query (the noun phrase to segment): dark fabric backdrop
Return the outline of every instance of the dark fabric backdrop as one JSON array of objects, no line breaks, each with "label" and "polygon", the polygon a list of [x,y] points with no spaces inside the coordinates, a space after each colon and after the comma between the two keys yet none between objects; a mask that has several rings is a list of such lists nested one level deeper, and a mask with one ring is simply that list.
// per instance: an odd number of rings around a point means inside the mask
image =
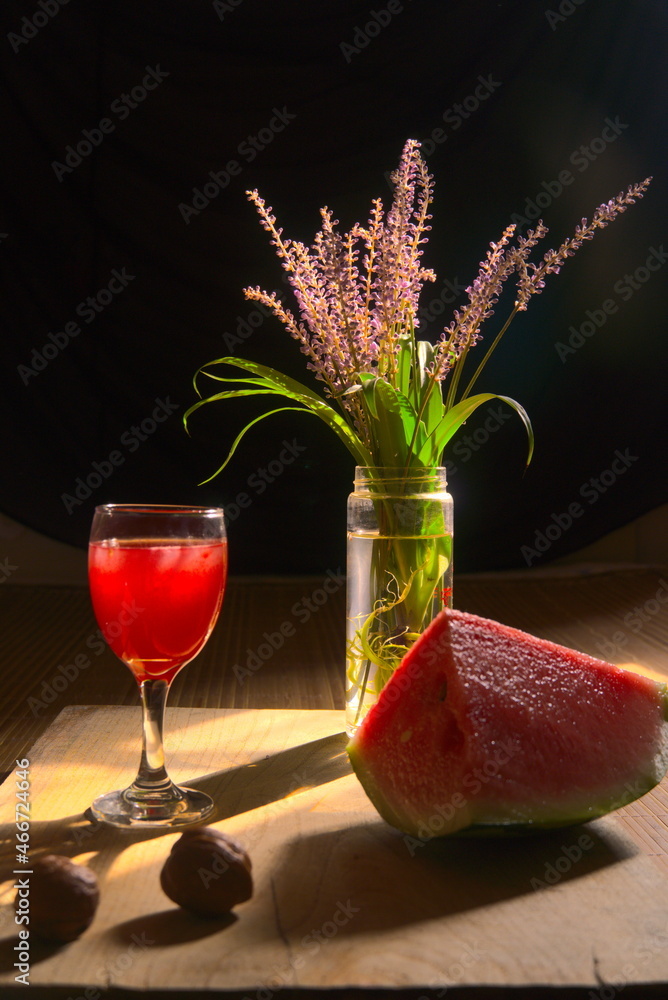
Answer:
[{"label": "dark fabric backdrop", "polygon": [[94,504],[113,501],[218,503],[228,506],[232,572],[312,573],[345,564],[345,505],[354,463],[330,431],[310,416],[285,414],[252,430],[226,472],[204,487],[197,484],[218,466],[235,434],[258,408],[240,403],[217,404],[196,415],[186,436],[182,414],[196,398],[190,381],[199,364],[228,353],[254,358],[305,380],[304,358],[279,324],[242,298],[244,284],[283,288],[281,267],[243,192],[256,186],[274,207],[287,234],[311,242],[326,203],[346,227],[367,217],[372,196],[390,194],[387,178],[408,136],[420,138],[436,182],[433,229],[426,259],[439,276],[423,293],[422,331],[436,338],[489,245],[515,215],[524,231],[537,199],[555,246],[598,204],[651,173],[655,177],[647,197],[580,251],[512,327],[478,387],[521,400],[534,420],[536,459],[524,474],[525,438],[518,420],[493,404],[470,419],[449,455],[451,488],[456,504],[456,567],[462,571],[542,564],[596,539],[666,500],[665,429],[666,191],[667,3],[654,0],[555,0],[551,3],[415,0],[322,2],[151,0],[109,3],[5,0],[2,12],[3,148],[0,252],[4,322],[0,510],[49,536],[84,546]]}]

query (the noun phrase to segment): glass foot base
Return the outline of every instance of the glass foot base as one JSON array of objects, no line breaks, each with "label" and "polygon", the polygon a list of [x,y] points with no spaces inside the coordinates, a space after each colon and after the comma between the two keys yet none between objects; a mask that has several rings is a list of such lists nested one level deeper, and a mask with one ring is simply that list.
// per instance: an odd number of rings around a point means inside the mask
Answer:
[{"label": "glass foot base", "polygon": [[144,791],[131,786],[127,789],[110,792],[99,797],[91,804],[90,813],[99,821],[118,827],[147,829],[152,827],[161,828],[183,826],[198,823],[210,816],[214,809],[213,800],[203,792],[173,785],[165,791],[155,792]]}]

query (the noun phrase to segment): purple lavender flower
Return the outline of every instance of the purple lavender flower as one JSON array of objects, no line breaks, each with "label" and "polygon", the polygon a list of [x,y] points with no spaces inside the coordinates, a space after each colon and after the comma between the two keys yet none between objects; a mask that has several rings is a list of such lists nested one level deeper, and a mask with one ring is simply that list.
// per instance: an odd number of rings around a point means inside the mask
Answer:
[{"label": "purple lavender flower", "polygon": [[[266,305],[281,320],[309,360],[307,364],[368,443],[373,436],[359,398],[360,375],[378,375],[394,385],[403,334],[418,325],[418,300],[425,281],[435,281],[434,271],[423,267],[421,260],[429,229],[433,182],[415,140],[407,140],[393,179],[393,201],[386,214],[381,199],[374,199],[367,227],[356,224],[343,235],[329,208],[321,209],[322,224],[311,248],[284,237],[274,215],[256,190],[246,193],[255,206],[288,275],[299,309],[300,321],[281,303],[276,294],[246,287],[245,295]],[[454,311],[454,317],[441,334],[425,374],[438,384],[451,375],[445,409],[454,404],[459,378],[469,350],[481,339],[481,325],[492,317],[505,283],[515,274],[517,291],[513,310],[460,398],[466,397],[482,367],[516,313],[526,310],[530,297],[543,291],[546,275],[558,273],[566,258],[643,195],[650,182],[650,177],[597,208],[590,223],[584,218],[573,234],[556,250],[548,250],[538,264],[529,259],[534,246],[549,232],[541,219],[525,238],[515,234],[515,225],[507,226],[498,243],[492,243],[473,283],[467,288],[468,302]]]},{"label": "purple lavender flower", "polygon": [[432,199],[432,179],[419,152],[419,143],[411,139],[405,145],[398,168],[392,176],[394,191],[393,203],[385,216],[381,199],[374,200],[367,228],[355,224],[347,234],[338,233],[338,222],[327,207],[321,210],[322,225],[311,248],[284,238],[274,216],[257,191],[248,192],[288,274],[299,308],[301,323],[280,303],[275,294],[252,288],[245,289],[246,296],[266,304],[285,325],[309,359],[308,366],[325,385],[328,396],[338,398],[342,407],[358,416],[359,405],[348,391],[359,383],[359,374],[389,374],[395,370],[400,334],[416,317],[420,291],[425,281],[435,279],[434,273],[420,265],[430,217],[428,209]]}]

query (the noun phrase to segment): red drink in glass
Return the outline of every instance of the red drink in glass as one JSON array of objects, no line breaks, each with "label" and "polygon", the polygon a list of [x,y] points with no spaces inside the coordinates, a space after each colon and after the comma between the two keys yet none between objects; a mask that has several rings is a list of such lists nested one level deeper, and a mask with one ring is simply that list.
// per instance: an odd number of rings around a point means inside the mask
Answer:
[{"label": "red drink in glass", "polygon": [[222,602],[227,572],[227,541],[133,539],[92,543],[89,549],[89,583],[94,610],[105,639],[117,656],[129,666],[139,682],[148,678],[161,678],[169,682],[183,665],[193,659],[205,644],[217,619]]},{"label": "red drink in glass", "polygon": [[167,772],[163,744],[164,712],[170,684],[176,673],[199,653],[213,629],[222,604],[227,574],[227,544],[223,508],[167,505],[106,504],[95,508],[89,544],[89,583],[95,615],[106,642],[137,678],[142,707],[142,752],[136,778],[128,787],[97,796],[90,808],[93,818],[120,827],[165,827],[199,823],[212,814],[216,805],[202,789],[174,785]]}]

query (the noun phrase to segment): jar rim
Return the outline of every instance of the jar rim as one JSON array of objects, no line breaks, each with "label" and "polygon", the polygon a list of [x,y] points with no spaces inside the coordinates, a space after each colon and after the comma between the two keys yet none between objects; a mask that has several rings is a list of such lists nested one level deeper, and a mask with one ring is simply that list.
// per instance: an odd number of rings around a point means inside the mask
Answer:
[{"label": "jar rim", "polygon": [[400,475],[404,476],[409,475],[435,474],[447,471],[445,466],[428,466],[420,468],[410,468],[408,469],[404,466],[356,466],[356,472],[362,472],[367,470],[378,471],[382,472],[386,474]]},{"label": "jar rim", "polygon": [[355,476],[368,477],[402,479],[420,479],[439,476],[445,476],[447,472],[446,466],[432,466],[421,468],[412,468],[408,469],[404,466],[355,466]]},{"label": "jar rim", "polygon": [[159,504],[110,503],[95,506],[95,513],[103,515],[124,514],[158,516],[175,516],[191,515],[213,517],[217,517],[225,513],[223,508],[207,506]]},{"label": "jar rim", "polygon": [[412,487],[426,484],[443,488],[447,488],[447,470],[445,466],[432,466],[421,468],[412,468],[407,470],[405,466],[355,466],[355,487],[364,486],[380,486],[384,484],[401,484]]}]

